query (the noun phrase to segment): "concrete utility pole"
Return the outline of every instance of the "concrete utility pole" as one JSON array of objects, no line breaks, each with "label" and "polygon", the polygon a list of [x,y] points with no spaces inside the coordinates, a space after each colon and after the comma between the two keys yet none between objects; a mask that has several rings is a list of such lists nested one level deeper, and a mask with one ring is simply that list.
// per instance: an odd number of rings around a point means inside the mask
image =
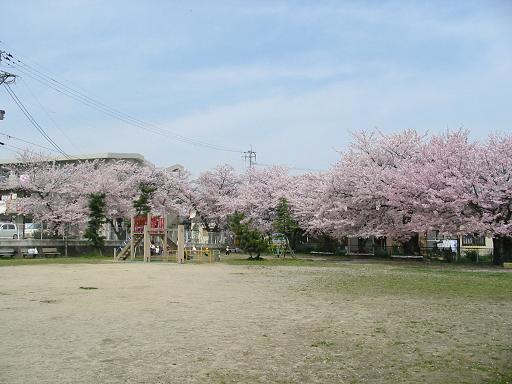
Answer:
[{"label": "concrete utility pole", "polygon": [[[16,75],[4,71],[0,71],[0,85],[4,84],[9,84],[14,83],[16,76]],[[0,50],[0,65],[2,61],[2,59],[6,59],[6,61],[10,61],[11,60],[8,53],[4,51]]]},{"label": "concrete utility pole", "polygon": [[9,84],[14,83],[16,76],[16,75],[4,71],[0,71],[0,85],[4,84]]},{"label": "concrete utility pole", "polygon": [[247,162],[248,159],[249,161],[249,168],[253,168],[253,167],[256,162],[256,151],[255,153],[252,149],[252,145],[251,144],[250,150],[243,152],[243,154],[242,158]]},{"label": "concrete utility pole", "polygon": [[[9,84],[14,83],[15,79],[16,79],[16,75],[4,71],[0,71],[0,85],[5,84]],[[5,115],[5,111],[4,110],[0,110],[0,120],[3,120]],[[0,50],[0,65],[4,54],[6,54],[6,52]]]}]

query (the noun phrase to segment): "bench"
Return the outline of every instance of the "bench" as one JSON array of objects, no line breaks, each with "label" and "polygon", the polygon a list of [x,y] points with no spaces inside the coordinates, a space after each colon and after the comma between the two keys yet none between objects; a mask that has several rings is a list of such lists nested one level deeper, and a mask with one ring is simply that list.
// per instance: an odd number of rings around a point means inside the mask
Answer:
[{"label": "bench", "polygon": [[38,254],[39,253],[34,253],[34,249],[37,250],[36,248],[24,248],[22,249],[21,250],[21,254],[23,258],[36,258]]},{"label": "bench", "polygon": [[42,248],[42,252],[44,256],[44,257],[53,256],[60,256],[60,252],[56,249],[58,248]]},{"label": "bench", "polygon": [[391,259],[404,260],[418,260],[422,261],[424,258],[423,256],[419,255],[393,255],[392,254]]},{"label": "bench", "polygon": [[11,248],[4,248],[0,249],[0,257],[6,257],[12,258],[15,254],[15,249]]}]

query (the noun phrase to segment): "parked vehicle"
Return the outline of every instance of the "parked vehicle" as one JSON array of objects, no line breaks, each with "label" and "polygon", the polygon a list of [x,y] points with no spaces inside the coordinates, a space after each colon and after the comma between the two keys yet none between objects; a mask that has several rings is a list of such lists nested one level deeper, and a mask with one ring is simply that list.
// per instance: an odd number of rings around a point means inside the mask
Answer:
[{"label": "parked vehicle", "polygon": [[0,223],[0,238],[3,238],[18,239],[19,234],[18,233],[18,229],[15,223]]},{"label": "parked vehicle", "polygon": [[225,254],[228,255],[230,255],[232,253],[238,253],[242,251],[238,248],[234,246],[226,246]]},{"label": "parked vehicle", "polygon": [[24,234],[25,238],[33,238],[35,233],[40,233],[42,229],[42,225],[39,223],[26,223],[24,227]]}]

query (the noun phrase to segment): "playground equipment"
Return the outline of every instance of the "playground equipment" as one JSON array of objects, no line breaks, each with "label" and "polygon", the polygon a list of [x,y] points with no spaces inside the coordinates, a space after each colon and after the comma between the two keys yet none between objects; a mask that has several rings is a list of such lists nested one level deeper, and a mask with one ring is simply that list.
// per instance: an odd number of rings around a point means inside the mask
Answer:
[{"label": "playground equipment", "polygon": [[[142,243],[143,245],[143,258],[144,262],[150,262],[152,256],[151,247],[152,241],[158,240],[162,245],[162,260],[168,261],[169,257],[169,252],[175,244],[168,238],[167,223],[167,217],[153,216],[149,213],[146,215],[132,216],[131,221],[131,235],[129,240],[119,252],[114,252],[114,261],[126,260],[129,256],[134,261],[137,246]],[[183,235],[184,231],[182,226],[178,226],[178,247],[177,256],[178,260],[183,260],[183,246],[184,242]],[[181,249],[181,258],[180,255],[180,243],[182,244]],[[181,242],[180,239],[180,232],[181,234]]]},{"label": "playground equipment", "polygon": [[290,245],[288,238],[284,234],[278,233],[274,233],[271,238],[270,243],[270,247],[272,254],[278,258],[282,255],[284,259],[288,254],[295,258],[294,252]]},{"label": "playground equipment", "polygon": [[211,249],[207,247],[200,246],[200,248],[194,247],[188,247],[184,249],[185,255],[185,262],[191,261],[195,262],[200,263],[207,261],[210,263],[220,261],[220,249]]},{"label": "playground equipment", "polygon": [[[119,261],[128,259],[135,260],[137,248],[142,244],[143,246],[143,258],[144,262],[150,262],[152,258],[158,258],[162,261],[170,261],[170,254],[175,253],[174,260],[178,263],[184,263],[190,261],[199,263],[220,261],[220,250],[209,248],[201,244],[191,245],[185,243],[185,230],[183,225],[178,225],[177,230],[174,234],[177,238],[175,244],[172,240],[167,225],[166,217],[152,216],[148,213],[147,215],[139,216],[133,216],[131,220],[131,237],[125,242],[120,250],[114,250],[114,260]],[[160,252],[155,252],[157,248]]]}]

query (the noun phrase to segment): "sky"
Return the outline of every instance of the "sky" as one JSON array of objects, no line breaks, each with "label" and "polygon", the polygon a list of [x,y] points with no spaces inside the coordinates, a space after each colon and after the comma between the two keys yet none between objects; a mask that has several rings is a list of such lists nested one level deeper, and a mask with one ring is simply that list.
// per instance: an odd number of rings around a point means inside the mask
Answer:
[{"label": "sky", "polygon": [[[0,69],[18,74],[17,83],[9,85],[41,127],[67,153],[136,152],[160,167],[180,163],[195,175],[225,162],[243,170],[242,152],[254,148],[259,164],[280,164],[298,169],[327,170],[350,144],[353,132],[377,128],[386,134],[410,128],[432,133],[468,128],[474,140],[483,140],[492,133],[512,133],[512,1],[356,1],[78,1],[38,1],[2,0],[0,32],[0,49],[11,53],[34,69],[69,87],[141,121],[133,125],[70,98],[1,61]],[[44,146],[50,145],[16,106],[5,89],[0,89],[0,109],[6,110],[5,120],[0,121],[0,132]],[[0,147],[0,158],[13,158],[16,148],[35,147],[0,135],[7,146]],[[225,150],[210,149],[212,145]]]}]

